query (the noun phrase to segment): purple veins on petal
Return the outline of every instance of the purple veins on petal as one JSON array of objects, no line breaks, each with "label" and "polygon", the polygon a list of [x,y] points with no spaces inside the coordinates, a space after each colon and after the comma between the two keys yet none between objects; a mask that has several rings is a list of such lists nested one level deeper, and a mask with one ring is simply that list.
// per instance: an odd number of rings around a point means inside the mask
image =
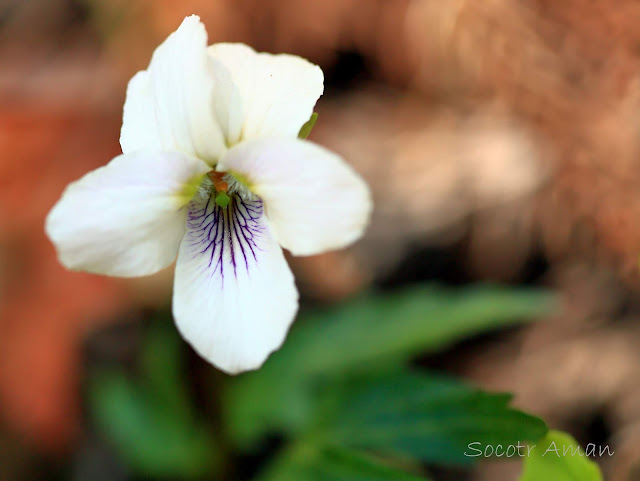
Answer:
[{"label": "purple veins on petal", "polygon": [[225,263],[232,268],[233,275],[237,277],[239,268],[243,269],[248,273],[251,267],[258,263],[258,253],[261,249],[259,243],[265,229],[262,218],[263,214],[263,207],[261,199],[251,200],[244,200],[237,194],[232,196],[228,205],[224,207],[217,204],[209,199],[203,208],[201,203],[191,202],[187,218],[187,232],[185,240],[187,246],[194,257],[203,257],[203,270],[207,270],[209,277],[219,276],[223,286],[225,275]]}]

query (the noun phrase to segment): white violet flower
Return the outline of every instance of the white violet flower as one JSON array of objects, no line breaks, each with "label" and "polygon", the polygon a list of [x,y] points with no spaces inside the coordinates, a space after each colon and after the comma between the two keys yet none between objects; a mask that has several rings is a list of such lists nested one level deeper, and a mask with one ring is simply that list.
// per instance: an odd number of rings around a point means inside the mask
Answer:
[{"label": "white violet flower", "polygon": [[177,258],[172,308],[178,330],[200,355],[224,371],[235,373],[260,367],[270,353],[279,348],[298,310],[298,292],[281,248],[295,255],[310,255],[346,246],[360,237],[369,220],[372,204],[366,183],[337,155],[297,136],[301,128],[311,117],[314,105],[324,90],[322,69],[295,55],[258,53],[246,45],[223,43],[207,47],[207,33],[198,16],[191,16],[155,50],[148,69],[137,73],[128,84],[120,141],[123,154],[69,185],[46,219],[46,232],[56,247],[61,262],[70,269],[124,277],[149,275],[167,267]]}]

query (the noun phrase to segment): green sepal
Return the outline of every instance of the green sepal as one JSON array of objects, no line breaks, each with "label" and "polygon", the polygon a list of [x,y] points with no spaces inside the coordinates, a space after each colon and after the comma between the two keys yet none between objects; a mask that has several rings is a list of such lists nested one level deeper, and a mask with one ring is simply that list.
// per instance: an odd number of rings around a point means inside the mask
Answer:
[{"label": "green sepal", "polygon": [[318,116],[319,115],[315,112],[314,112],[309,119],[301,128],[298,135],[298,138],[302,139],[306,139],[308,137],[312,130],[317,120]]}]

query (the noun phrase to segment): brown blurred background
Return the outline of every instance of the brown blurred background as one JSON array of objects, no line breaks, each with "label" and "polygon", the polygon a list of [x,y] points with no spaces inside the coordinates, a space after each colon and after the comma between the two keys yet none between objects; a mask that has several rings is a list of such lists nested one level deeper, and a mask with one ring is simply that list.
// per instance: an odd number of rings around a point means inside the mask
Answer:
[{"label": "brown blurred background", "polygon": [[[102,326],[169,303],[172,273],[126,282],[64,271],[43,233],[44,217],[67,183],[116,156],[126,81],[147,64],[153,49],[191,13],[199,14],[207,27],[210,41],[242,41],[260,50],[300,54],[323,67],[327,88],[317,107],[320,117],[311,139],[341,153],[371,183],[376,205],[372,226],[363,240],[348,251],[292,261],[303,295],[319,302],[337,301],[369,284],[431,279],[454,283],[482,280],[547,285],[562,292],[565,305],[562,316],[508,336],[464,346],[446,356],[447,366],[487,387],[516,391],[519,404],[542,415],[552,425],[571,430],[584,440],[611,444],[617,455],[605,461],[607,480],[640,480],[640,304],[637,300],[640,241],[640,2],[595,0],[324,0],[318,3],[289,0],[1,0],[0,9],[0,467],[14,464],[7,473],[27,472],[31,456],[67,456],[77,448],[84,431],[80,393],[86,338]],[[515,479],[508,466],[482,465],[476,479]]]}]

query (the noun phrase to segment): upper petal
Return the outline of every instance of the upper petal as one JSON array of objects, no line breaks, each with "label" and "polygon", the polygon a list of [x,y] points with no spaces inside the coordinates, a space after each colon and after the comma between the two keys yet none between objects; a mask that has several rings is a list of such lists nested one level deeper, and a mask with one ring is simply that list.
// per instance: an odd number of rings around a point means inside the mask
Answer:
[{"label": "upper petal", "polygon": [[173,314],[179,331],[201,356],[224,371],[232,374],[260,367],[270,353],[280,347],[297,311],[298,297],[293,278],[280,247],[273,238],[263,215],[262,202],[258,200],[248,201],[234,195],[230,204],[224,208],[217,206],[214,201],[205,197],[194,201],[190,206],[187,223],[187,233],[180,247],[176,270],[173,301]]},{"label": "upper petal", "polygon": [[248,182],[250,190],[264,200],[266,216],[278,241],[295,255],[309,255],[347,246],[361,236],[370,218],[372,203],[368,187],[359,175],[339,156],[313,143],[296,139],[272,138],[243,143],[232,149],[221,159],[219,168],[240,174]]},{"label": "upper petal", "polygon": [[282,54],[257,53],[251,48],[243,44],[220,43],[208,47],[218,82],[216,93],[216,111],[226,134],[228,143],[232,145],[242,140],[250,140],[273,136],[286,136],[295,138],[303,124],[308,120],[318,99],[323,93],[323,73],[319,67],[298,56]]},{"label": "upper petal", "polygon": [[172,152],[157,152],[152,154],[144,153],[135,153],[118,156],[107,165],[89,173],[67,187],[61,198],[48,215],[46,222],[46,232],[56,247],[61,262],[68,268],[116,276],[131,277],[151,274],[168,266],[175,258],[185,230],[186,203],[190,200],[185,193],[209,168],[205,163],[195,158]]},{"label": "upper petal", "polygon": [[173,150],[173,146],[167,140],[162,138],[159,132],[155,116],[155,110],[153,90],[150,77],[148,71],[140,71],[129,81],[126,96],[123,113],[123,122],[121,130],[120,141],[123,153],[129,153],[141,150]]},{"label": "upper petal", "polygon": [[216,119],[213,95],[215,83],[211,60],[207,53],[207,34],[204,26],[196,15],[185,18],[178,31],[173,32],[155,51],[147,71],[139,72],[130,81],[125,102],[121,135],[121,145],[124,153],[145,149],[164,150],[176,150],[204,159],[212,165],[225,150],[223,133]]}]

